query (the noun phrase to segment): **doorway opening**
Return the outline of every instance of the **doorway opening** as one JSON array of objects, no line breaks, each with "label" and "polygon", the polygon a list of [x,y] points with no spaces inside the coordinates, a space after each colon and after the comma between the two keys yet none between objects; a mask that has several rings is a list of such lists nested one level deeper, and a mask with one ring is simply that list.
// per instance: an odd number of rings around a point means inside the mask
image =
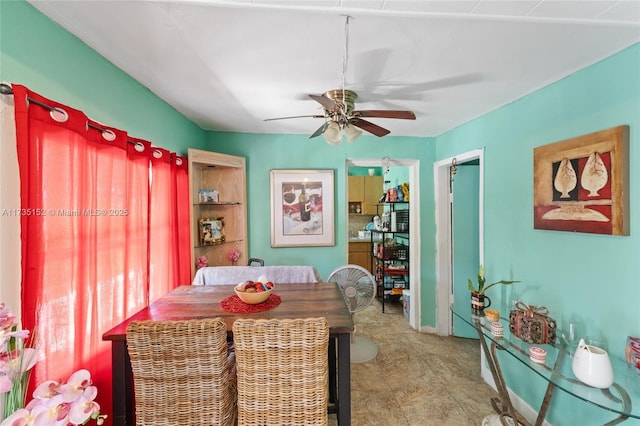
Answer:
[{"label": "doorway opening", "polygon": [[[420,196],[419,161],[415,159],[390,159],[386,156],[384,160],[378,159],[346,159],[345,182],[348,182],[349,168],[358,167],[373,168],[380,167],[404,167],[408,169],[410,198],[409,225],[409,292],[410,298],[409,325],[415,329],[419,329],[420,323],[420,262],[420,250],[419,237],[420,233],[419,214]],[[346,190],[345,211],[346,217],[349,217],[349,195]],[[349,225],[345,226],[345,241],[349,242]],[[348,242],[346,248],[345,259],[348,259]]]},{"label": "doorway opening", "polygon": [[[436,332],[440,335],[451,335],[455,333],[453,316],[450,308],[455,302],[456,285],[461,290],[460,294],[469,295],[463,291],[466,286],[466,279],[475,275],[479,265],[484,263],[484,225],[483,213],[484,173],[483,148],[460,154],[434,163],[434,179],[436,226]],[[464,242],[472,249],[466,259],[460,255],[457,261],[455,256],[456,250],[455,241],[462,241],[456,235],[456,228],[460,232],[464,232],[464,225],[470,225],[460,222],[456,225],[455,221],[474,220],[471,241]],[[473,203],[454,207],[456,185],[467,191],[474,191],[470,186],[475,186],[478,191],[473,193]],[[476,168],[469,173],[455,173],[467,164]],[[466,216],[456,214],[456,207],[458,211],[466,209],[470,210]],[[459,276],[466,267],[471,275]],[[469,256],[473,258],[477,264],[470,265]],[[470,197],[460,197],[461,201]],[[457,302],[464,303],[465,299]]]}]

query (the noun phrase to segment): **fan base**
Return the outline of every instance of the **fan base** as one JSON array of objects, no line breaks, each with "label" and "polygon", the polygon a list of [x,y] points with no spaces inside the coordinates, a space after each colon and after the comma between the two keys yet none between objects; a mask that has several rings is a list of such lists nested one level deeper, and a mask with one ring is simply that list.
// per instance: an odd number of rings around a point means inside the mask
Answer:
[{"label": "fan base", "polygon": [[352,341],[350,347],[350,359],[351,363],[362,363],[367,362],[373,359],[377,356],[378,349],[375,343],[369,339],[365,337],[356,335],[352,337]]}]

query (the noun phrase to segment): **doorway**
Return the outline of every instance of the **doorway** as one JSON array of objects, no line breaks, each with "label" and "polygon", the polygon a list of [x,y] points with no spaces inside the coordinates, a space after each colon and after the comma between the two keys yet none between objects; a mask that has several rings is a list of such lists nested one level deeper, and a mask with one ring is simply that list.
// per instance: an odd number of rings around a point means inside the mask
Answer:
[{"label": "doorway", "polygon": [[[418,208],[410,208],[409,217],[409,242],[410,240],[409,257],[411,260],[409,267],[409,291],[411,303],[410,302],[409,325],[415,329],[419,329],[420,319],[420,290],[419,286],[420,280],[420,245],[412,243],[419,241],[420,229]],[[419,161],[415,159],[389,159],[385,162],[384,166],[397,167],[408,167],[410,195],[410,206],[420,206],[419,165]],[[381,159],[346,159],[345,182],[349,181],[348,180],[349,167],[379,167],[383,165]],[[345,191],[345,217],[348,217],[348,191]],[[344,235],[345,241],[349,241],[349,233],[348,226],[345,226]],[[345,259],[348,259],[348,242],[346,245]]]},{"label": "doorway", "polygon": [[468,326],[456,327],[456,322],[450,308],[453,304],[460,306],[470,302],[466,279],[475,277],[478,266],[484,262],[483,195],[484,188],[483,157],[483,150],[479,149],[465,153],[434,163],[434,178],[436,225],[436,331],[439,335],[458,335],[466,337],[476,337]]}]

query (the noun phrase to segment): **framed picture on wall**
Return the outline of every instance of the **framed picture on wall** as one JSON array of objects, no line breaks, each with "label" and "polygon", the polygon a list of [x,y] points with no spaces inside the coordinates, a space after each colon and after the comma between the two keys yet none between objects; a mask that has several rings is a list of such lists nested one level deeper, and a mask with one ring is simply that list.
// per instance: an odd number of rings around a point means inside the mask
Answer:
[{"label": "framed picture on wall", "polygon": [[629,235],[629,211],[628,140],[629,130],[628,126],[620,126],[534,148],[534,228],[538,229],[616,235]]},{"label": "framed picture on wall", "polygon": [[215,218],[203,218],[199,220],[200,245],[210,245],[217,244],[221,243],[225,241],[224,228],[224,223],[222,217]]},{"label": "framed picture on wall", "polygon": [[271,199],[271,247],[320,246],[335,246],[334,213],[334,170],[270,170]]}]

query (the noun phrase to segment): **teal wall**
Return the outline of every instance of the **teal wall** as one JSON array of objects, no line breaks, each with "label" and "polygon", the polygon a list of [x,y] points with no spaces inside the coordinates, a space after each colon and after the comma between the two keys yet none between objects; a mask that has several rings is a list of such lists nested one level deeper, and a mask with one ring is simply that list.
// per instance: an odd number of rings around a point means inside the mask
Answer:
[{"label": "teal wall", "polygon": [[89,117],[104,124],[124,130],[134,137],[148,140],[156,145],[185,155],[188,147],[202,148],[206,132],[187,119],[147,89],[86,45],[24,1],[0,1],[0,81],[7,83],[16,83],[24,85],[44,96],[83,111]]},{"label": "teal wall", "polygon": [[[640,44],[636,44],[620,53],[565,78],[513,103],[436,138],[436,160],[478,148],[485,148],[485,196],[485,265],[488,280],[519,279],[523,284],[489,291],[507,303],[514,299],[538,306],[547,306],[561,328],[570,320],[577,323],[577,336],[601,336],[606,342],[611,355],[622,359],[626,336],[640,334],[640,261],[640,202],[637,186],[639,180],[640,162]],[[539,230],[533,230],[533,149],[538,146],[624,124],[630,126],[629,160],[630,170],[630,215],[624,219],[630,223],[630,236],[610,236]],[[549,417],[554,425],[601,424],[615,417],[574,401],[561,392],[556,392]],[[509,384],[534,407],[539,407],[542,384],[532,372],[523,378],[521,366],[512,365]]]},{"label": "teal wall", "polygon": [[[613,356],[621,357],[625,336],[639,334],[640,267],[639,218],[640,198],[635,196],[640,164],[638,151],[640,120],[640,45],[637,45],[502,108],[435,138],[377,137],[364,135],[353,145],[330,146],[318,138],[311,140],[305,135],[275,135],[204,132],[133,79],[23,1],[0,1],[0,81],[22,83],[39,93],[82,110],[93,119],[128,131],[132,135],[184,154],[189,146],[247,157],[250,256],[263,257],[268,264],[315,264],[324,277],[346,259],[346,158],[417,158],[420,163],[421,202],[420,217],[422,326],[435,326],[435,234],[432,162],[478,148],[485,148],[485,262],[488,279],[516,278],[525,281],[520,285],[493,291],[491,295],[507,302],[515,298],[537,305],[546,305],[561,326],[570,318],[578,324],[579,335],[604,335]],[[630,212],[631,236],[620,237],[533,230],[533,147],[622,124],[630,125]],[[270,169],[307,168],[335,170],[336,247],[270,248]],[[555,425],[602,423],[612,417],[556,392],[549,416]],[[506,361],[508,383],[534,407],[539,406],[541,380]]]},{"label": "teal wall", "polygon": [[[367,176],[368,174],[369,167],[362,167],[350,166],[348,172],[349,176]],[[383,171],[381,167],[372,167],[372,168],[374,172],[374,176],[381,176],[383,175]]]},{"label": "teal wall", "polygon": [[[247,157],[247,181],[249,238],[249,256],[263,258],[267,264],[298,264],[311,263],[317,267],[321,276],[326,277],[336,268],[347,261],[346,218],[347,158],[382,159],[385,155],[396,159],[405,158],[417,158],[430,172],[429,166],[433,161],[433,145],[428,138],[415,138],[387,136],[383,138],[366,135],[361,136],[355,144],[329,145],[321,138],[310,139],[305,135],[272,135],[211,132],[206,149]],[[336,247],[274,248],[270,248],[270,193],[269,178],[271,169],[334,169]],[[432,215],[423,219],[421,239],[433,240],[434,226],[427,226],[426,222],[434,222]],[[421,264],[422,274],[432,273],[426,265],[433,264],[423,251]],[[422,198],[421,208],[433,212],[433,199]],[[432,185],[430,176],[423,173],[421,185]],[[430,298],[434,301],[435,292]]]}]

